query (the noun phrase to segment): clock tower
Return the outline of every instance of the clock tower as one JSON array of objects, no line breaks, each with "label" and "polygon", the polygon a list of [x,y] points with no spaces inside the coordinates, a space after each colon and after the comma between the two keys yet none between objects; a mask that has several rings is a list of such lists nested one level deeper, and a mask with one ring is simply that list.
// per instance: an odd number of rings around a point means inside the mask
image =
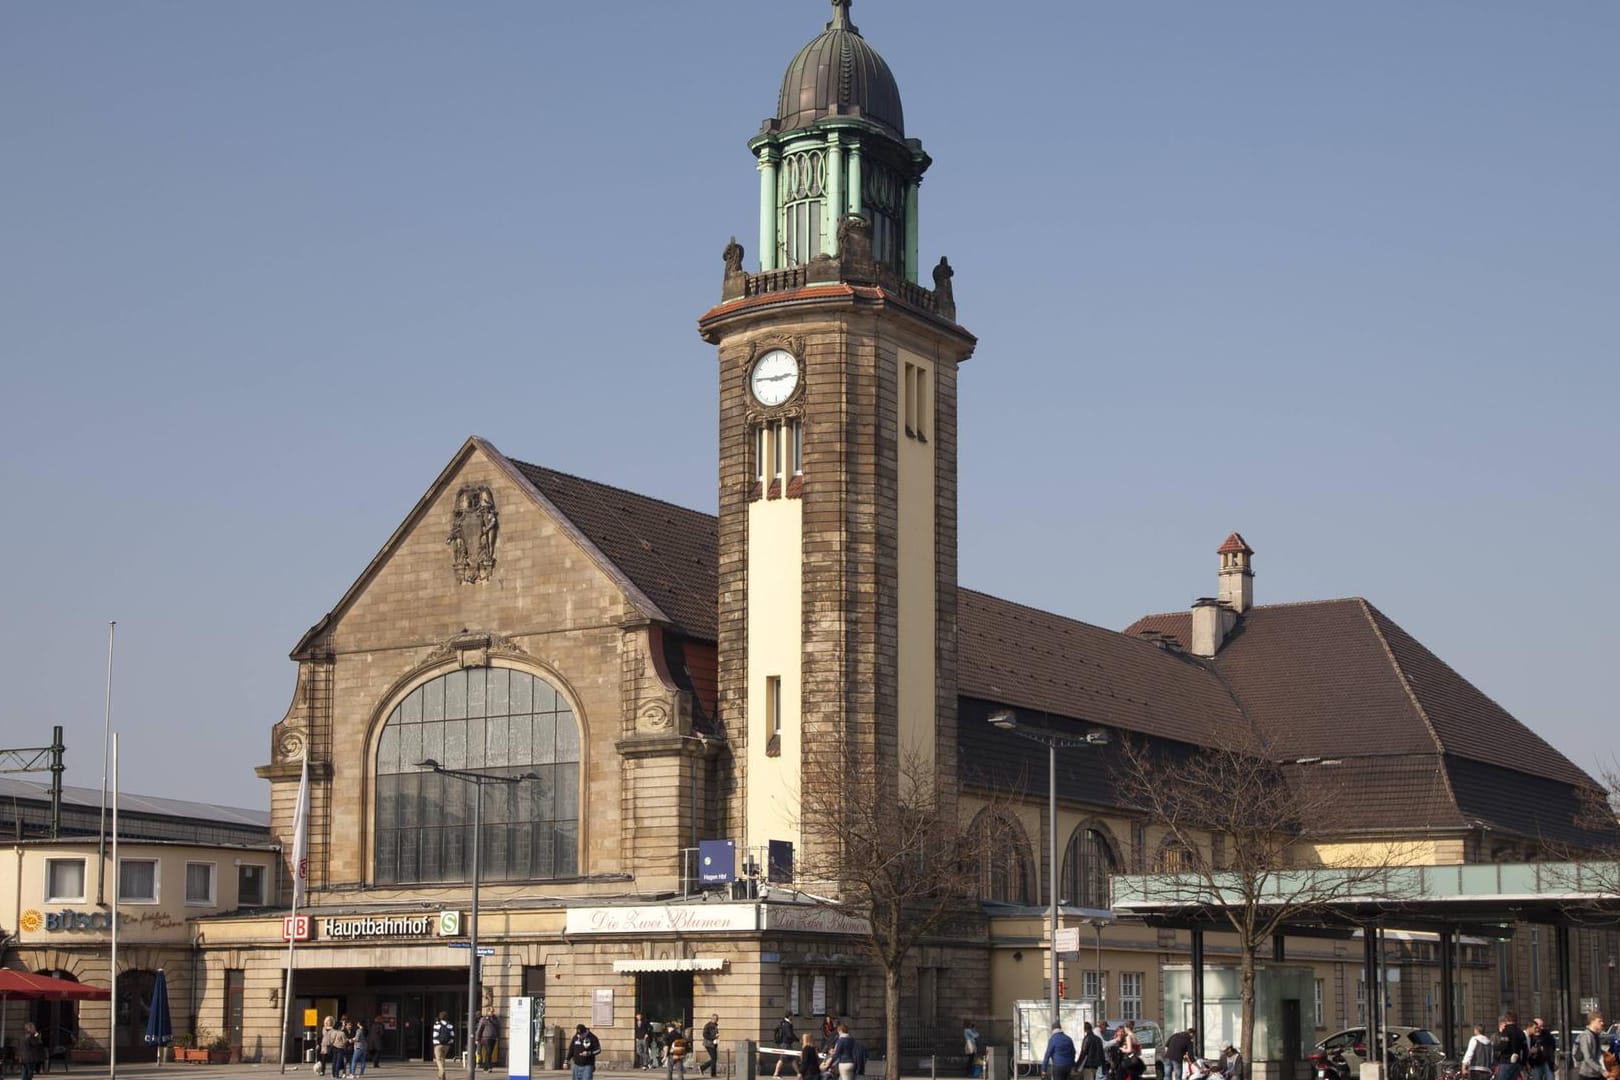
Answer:
[{"label": "clock tower", "polygon": [[918,188],[930,161],[918,140],[906,138],[899,90],[888,66],[851,21],[849,0],[833,0],[831,22],[792,59],[783,80],[777,111],[750,143],[760,176],[759,269],[750,273],[736,240],[726,247],[722,302],[700,318],[700,334],[719,349],[719,710],[740,768],[727,807],[732,831],[750,851],[788,840],[812,866],[827,862],[825,831],[803,829],[799,809],[807,785],[839,784],[845,799],[893,799],[900,776],[945,780],[941,791],[954,790],[956,767],[956,394],[958,365],[970,356],[976,340],[957,323],[947,260],[932,267],[930,289],[919,283]]}]

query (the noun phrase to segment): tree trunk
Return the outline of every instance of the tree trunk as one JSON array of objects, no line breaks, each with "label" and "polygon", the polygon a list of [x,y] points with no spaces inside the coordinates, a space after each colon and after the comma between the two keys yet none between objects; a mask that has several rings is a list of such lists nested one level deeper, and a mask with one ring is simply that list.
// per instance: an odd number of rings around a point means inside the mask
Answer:
[{"label": "tree trunk", "polygon": [[1241,1030],[1241,1052],[1252,1070],[1257,1060],[1254,1044],[1255,1016],[1255,944],[1247,941],[1242,952],[1240,970]]},{"label": "tree trunk", "polygon": [[901,1080],[901,1045],[900,1008],[901,971],[896,967],[885,971],[886,1056],[885,1073],[887,1080]]}]

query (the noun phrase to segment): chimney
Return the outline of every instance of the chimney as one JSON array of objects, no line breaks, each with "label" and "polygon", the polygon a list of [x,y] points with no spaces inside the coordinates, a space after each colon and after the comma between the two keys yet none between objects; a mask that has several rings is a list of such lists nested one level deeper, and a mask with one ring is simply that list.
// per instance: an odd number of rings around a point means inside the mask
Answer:
[{"label": "chimney", "polygon": [[1253,607],[1253,572],[1249,560],[1254,553],[1238,532],[1232,532],[1218,549],[1220,560],[1218,595],[1219,601],[1229,606],[1239,615]]},{"label": "chimney", "polygon": [[1218,550],[1220,561],[1217,598],[1206,597],[1195,600],[1192,609],[1192,637],[1190,652],[1200,657],[1211,658],[1217,655],[1227,637],[1235,627],[1239,616],[1253,606],[1252,571],[1249,561],[1253,551],[1238,533],[1232,532]]},{"label": "chimney", "polygon": [[1236,625],[1237,613],[1224,602],[1215,598],[1204,597],[1194,601],[1192,608],[1191,654],[1212,659],[1218,652],[1226,637]]}]

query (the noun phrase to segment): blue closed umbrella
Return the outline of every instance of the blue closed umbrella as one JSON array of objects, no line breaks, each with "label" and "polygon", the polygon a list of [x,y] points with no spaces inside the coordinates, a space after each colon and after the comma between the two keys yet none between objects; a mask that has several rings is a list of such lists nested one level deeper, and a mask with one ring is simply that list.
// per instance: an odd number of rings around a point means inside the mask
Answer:
[{"label": "blue closed umbrella", "polygon": [[165,971],[159,969],[155,975],[145,1034],[145,1043],[158,1047],[158,1063],[162,1062],[162,1047],[169,1045],[172,1040],[172,1028]]}]

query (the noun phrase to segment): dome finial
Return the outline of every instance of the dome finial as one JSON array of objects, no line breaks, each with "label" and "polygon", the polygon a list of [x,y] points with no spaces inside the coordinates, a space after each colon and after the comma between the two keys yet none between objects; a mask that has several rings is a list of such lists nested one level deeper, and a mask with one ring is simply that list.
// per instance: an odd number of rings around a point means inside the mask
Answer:
[{"label": "dome finial", "polygon": [[853,0],[832,0],[833,12],[832,21],[826,26],[827,30],[840,29],[859,32],[850,20],[849,13]]}]

